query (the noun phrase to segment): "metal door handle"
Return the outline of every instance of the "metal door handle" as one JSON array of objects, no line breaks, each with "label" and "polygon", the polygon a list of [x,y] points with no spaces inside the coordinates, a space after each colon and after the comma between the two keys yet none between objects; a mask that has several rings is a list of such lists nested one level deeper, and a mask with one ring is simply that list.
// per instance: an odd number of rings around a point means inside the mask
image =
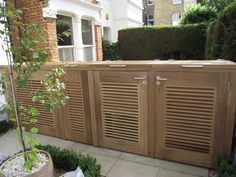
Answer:
[{"label": "metal door handle", "polygon": [[183,68],[203,68],[203,65],[199,64],[186,64],[181,66]]},{"label": "metal door handle", "polygon": [[156,76],[156,80],[159,81],[167,81],[167,78],[164,78],[160,76]]},{"label": "metal door handle", "polygon": [[114,65],[109,65],[109,67],[118,68],[122,68],[127,66],[128,65],[120,64],[112,64]]},{"label": "metal door handle", "polygon": [[143,76],[139,77],[134,77],[135,80],[146,80],[148,78],[146,76]]}]

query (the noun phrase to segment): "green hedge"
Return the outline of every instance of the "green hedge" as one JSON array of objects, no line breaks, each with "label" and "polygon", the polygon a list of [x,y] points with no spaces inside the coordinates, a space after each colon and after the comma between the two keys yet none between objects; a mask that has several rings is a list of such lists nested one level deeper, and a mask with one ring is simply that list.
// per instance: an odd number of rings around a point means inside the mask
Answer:
[{"label": "green hedge", "polygon": [[236,168],[234,168],[232,164],[233,162],[232,158],[229,156],[222,156],[218,158],[216,172],[217,172],[217,176],[220,177],[236,177]]},{"label": "green hedge", "polygon": [[178,26],[156,27],[146,27],[134,28],[126,29],[119,31],[119,37],[118,41],[120,48],[121,58],[124,60],[136,60],[159,59],[172,59],[170,58],[186,60],[197,59],[204,59],[204,53],[205,49],[207,25],[205,24],[196,24],[194,25]]},{"label": "green hedge", "polygon": [[103,40],[102,42],[103,56],[103,60],[118,60],[120,57],[119,48],[118,43],[110,43],[109,41]]},{"label": "green hedge", "polygon": [[66,171],[66,172],[70,171],[74,171],[79,166],[83,172],[85,176],[86,177],[100,177],[101,175],[101,167],[98,163],[97,165],[96,159],[88,155],[83,155],[70,150],[65,149],[61,149],[51,145],[47,145],[45,146],[42,145],[38,146],[38,149],[47,151],[48,152],[49,152],[52,158],[53,164],[56,169],[60,169]]},{"label": "green hedge", "polygon": [[212,24],[211,25],[208,31],[208,37],[206,47],[206,58],[209,59],[214,59],[221,58],[231,60],[236,62],[236,2],[234,2],[227,7],[216,21]]},{"label": "green hedge", "polygon": [[0,134],[3,133],[7,132],[10,128],[11,126],[9,122],[5,120],[4,121],[0,121]]}]

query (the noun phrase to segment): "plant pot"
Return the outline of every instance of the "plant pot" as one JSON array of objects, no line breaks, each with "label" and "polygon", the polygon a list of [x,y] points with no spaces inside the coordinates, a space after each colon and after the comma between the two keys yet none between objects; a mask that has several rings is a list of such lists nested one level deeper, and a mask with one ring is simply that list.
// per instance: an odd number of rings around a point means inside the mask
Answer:
[{"label": "plant pot", "polygon": [[[50,154],[48,152],[40,150],[39,153],[43,153],[44,154],[48,157],[48,161],[38,170],[28,175],[23,176],[25,177],[53,177],[54,175],[54,171],[53,164]],[[17,154],[11,158],[5,161],[0,167],[0,177],[5,177],[5,175],[1,174],[1,170],[3,170],[5,165],[12,160],[17,157],[21,155],[23,153],[18,153],[20,154]]]}]

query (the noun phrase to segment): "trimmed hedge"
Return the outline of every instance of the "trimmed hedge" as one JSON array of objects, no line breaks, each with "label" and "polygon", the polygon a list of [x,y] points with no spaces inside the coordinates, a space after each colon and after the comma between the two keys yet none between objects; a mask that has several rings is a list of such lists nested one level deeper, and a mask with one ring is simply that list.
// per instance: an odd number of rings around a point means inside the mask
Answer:
[{"label": "trimmed hedge", "polygon": [[7,132],[10,128],[11,126],[9,122],[5,120],[4,121],[0,121],[0,134],[3,133]]},{"label": "trimmed hedge", "polygon": [[177,26],[155,27],[143,27],[126,29],[119,31],[119,37],[118,41],[120,48],[121,57],[123,60],[127,60],[166,59],[170,59],[172,58],[177,59],[188,60],[195,59],[200,60],[204,59],[204,55],[206,39],[207,24],[193,24],[195,25]]},{"label": "trimmed hedge", "polygon": [[39,144],[38,149],[47,151],[51,155],[54,167],[57,169],[61,169],[67,172],[77,170],[75,169],[79,166],[83,172],[85,176],[86,177],[100,177],[101,175],[101,167],[98,163],[97,165],[96,159],[88,155],[83,155],[70,150],[57,148],[57,147],[50,145],[42,146],[44,145],[40,145]]},{"label": "trimmed hedge", "polygon": [[227,7],[216,21],[216,22],[212,23],[208,31],[208,35],[206,47],[206,58],[209,59],[216,59],[221,58],[231,60],[236,62],[236,2],[232,3]]},{"label": "trimmed hedge", "polygon": [[119,49],[118,43],[110,43],[109,41],[103,40],[102,42],[103,56],[103,60],[118,60],[120,58]]}]

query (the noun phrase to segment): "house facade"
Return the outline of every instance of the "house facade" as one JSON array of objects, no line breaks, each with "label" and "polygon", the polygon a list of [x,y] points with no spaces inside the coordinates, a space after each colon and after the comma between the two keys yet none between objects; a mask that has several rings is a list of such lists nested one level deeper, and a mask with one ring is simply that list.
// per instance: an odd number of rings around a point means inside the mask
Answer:
[{"label": "house facade", "polygon": [[142,26],[143,24],[142,17],[142,13],[143,9],[142,0],[100,0],[100,2],[102,9],[101,17],[102,21],[103,31],[103,39],[112,42],[117,42],[118,38],[118,31],[125,28],[129,27],[133,27]]},{"label": "house facade", "polygon": [[177,25],[181,17],[186,9],[191,6],[191,5],[196,4],[196,0],[155,0],[155,22],[156,25],[168,24],[169,25]]},{"label": "house facade", "polygon": [[[48,31],[44,35],[46,43],[45,42],[45,47],[49,52],[49,61],[67,61],[71,62],[76,61],[102,61],[102,38],[103,38],[112,42],[116,42],[118,38],[118,30],[129,27],[138,26],[142,26],[142,10],[143,8],[141,0],[69,0],[7,0],[7,2],[11,2],[16,6],[20,8],[22,7],[26,9],[24,12],[24,18],[26,22],[35,22],[39,23],[44,31]],[[13,42],[18,40],[13,38]],[[15,38],[19,35],[15,34]]]},{"label": "house facade", "polygon": [[143,19],[144,25],[177,25],[181,17],[186,9],[193,5],[197,3],[196,0],[143,0],[143,8],[144,6],[143,15]]},{"label": "house facade", "polygon": [[155,13],[154,14],[155,7],[154,9],[155,5],[155,0],[143,0],[143,21],[144,25],[154,25],[155,23],[155,19],[154,21]]}]

